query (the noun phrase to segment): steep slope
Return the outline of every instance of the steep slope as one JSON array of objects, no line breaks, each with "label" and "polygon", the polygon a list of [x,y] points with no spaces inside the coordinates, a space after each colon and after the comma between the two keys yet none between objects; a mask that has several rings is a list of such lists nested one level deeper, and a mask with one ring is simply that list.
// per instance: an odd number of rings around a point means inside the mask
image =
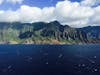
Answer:
[{"label": "steep slope", "polygon": [[27,43],[42,44],[52,44],[50,43],[57,44],[67,44],[71,43],[69,44],[82,43],[100,43],[100,29],[99,25],[98,27],[94,26],[96,27],[92,27],[76,28],[72,28],[67,25],[64,26],[62,25],[57,21],[54,21],[49,23],[39,22],[30,24],[28,23],[17,23],[19,22],[11,23],[0,23],[0,42],[3,43]]},{"label": "steep slope", "polygon": [[94,43],[100,43],[100,26],[87,26],[89,27],[80,28],[81,31],[83,31],[87,34],[88,40],[89,42]]}]

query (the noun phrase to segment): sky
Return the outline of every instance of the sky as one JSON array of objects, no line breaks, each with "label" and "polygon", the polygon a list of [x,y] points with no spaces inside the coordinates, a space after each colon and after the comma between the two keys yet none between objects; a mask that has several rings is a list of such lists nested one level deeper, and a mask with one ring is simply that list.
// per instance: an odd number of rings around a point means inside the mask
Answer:
[{"label": "sky", "polygon": [[49,22],[57,20],[58,21],[63,25],[68,25],[72,27],[78,28],[88,26],[100,26],[100,0],[0,0],[0,22],[18,22],[25,23],[42,22]]},{"label": "sky", "polygon": [[0,0],[1,5],[0,3],[0,9],[6,10],[9,9],[15,10],[19,8],[21,5],[25,5],[37,7],[42,8],[44,7],[55,6],[58,1],[65,1],[63,0]]}]

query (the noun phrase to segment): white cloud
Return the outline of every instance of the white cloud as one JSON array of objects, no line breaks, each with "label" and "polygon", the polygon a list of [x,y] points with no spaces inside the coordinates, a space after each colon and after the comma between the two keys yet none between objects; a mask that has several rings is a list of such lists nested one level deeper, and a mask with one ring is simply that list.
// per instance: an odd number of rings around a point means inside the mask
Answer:
[{"label": "white cloud", "polygon": [[92,16],[90,22],[91,20],[90,24],[93,25],[97,26],[98,24],[100,27],[100,6],[99,6],[95,8],[94,7],[95,14]]},{"label": "white cloud", "polygon": [[94,8],[89,5],[88,6],[81,3],[83,2],[83,1],[79,3],[80,2],[73,2],[66,0],[65,1],[61,1],[57,3],[55,7],[45,7],[41,9],[42,8],[36,7],[31,7],[27,5],[21,5],[21,7],[15,11],[9,10],[5,11],[1,10],[0,13],[0,22],[16,22],[14,21],[23,22],[27,22],[29,23],[42,21],[44,22],[48,22],[52,21],[57,20],[62,24],[65,25],[65,24],[69,25],[73,27],[82,27],[90,25],[100,25],[100,6],[94,7]]},{"label": "white cloud", "polygon": [[82,6],[77,2],[71,3],[73,2],[68,1],[65,1],[57,3],[55,10],[56,19],[62,23],[63,24],[68,24],[75,27],[77,26],[80,27],[84,27],[82,26],[88,23],[89,16],[90,18],[94,13],[94,12],[91,7],[88,7]]},{"label": "white cloud", "polygon": [[2,4],[4,0],[0,0],[0,4]]},{"label": "white cloud", "polygon": [[[42,9],[42,14],[41,21],[48,22],[56,20],[55,19],[54,12],[55,8],[53,7],[46,7]],[[49,11],[48,12],[48,10],[49,10]]]},{"label": "white cloud", "polygon": [[14,12],[10,10],[6,11],[0,11],[0,22],[12,22],[19,21],[19,16],[17,12]]},{"label": "white cloud", "polygon": [[94,6],[96,4],[100,3],[99,1],[100,1],[100,0],[99,0],[85,0],[81,1],[81,4],[85,6]]},{"label": "white cloud", "polygon": [[7,0],[7,2],[15,4],[17,3],[21,4],[24,0]]},{"label": "white cloud", "polygon": [[41,9],[37,7],[30,7],[26,5],[22,5],[24,6],[21,6],[19,10],[15,11],[19,13],[20,18],[19,18],[21,22],[35,22],[40,21],[41,16],[42,14],[41,13]]}]

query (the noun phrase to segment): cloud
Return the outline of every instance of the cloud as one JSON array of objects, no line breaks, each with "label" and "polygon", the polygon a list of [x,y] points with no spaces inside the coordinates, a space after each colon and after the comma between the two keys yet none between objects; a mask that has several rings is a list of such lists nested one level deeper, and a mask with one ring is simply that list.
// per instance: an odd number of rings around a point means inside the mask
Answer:
[{"label": "cloud", "polygon": [[0,4],[2,4],[4,0],[0,0]]},{"label": "cloud", "polygon": [[19,13],[11,11],[12,10],[4,11],[1,10],[0,13],[0,22],[15,22],[19,21],[19,14],[18,16]]},{"label": "cloud", "polygon": [[92,6],[96,5],[100,3],[99,0],[85,0],[81,1],[81,4],[85,6]]},{"label": "cloud", "polygon": [[[42,12],[41,21],[48,22],[56,20],[55,17],[54,12],[55,8],[53,7],[46,7],[42,9]],[[49,11],[48,12],[48,10],[49,10]]]},{"label": "cloud", "polygon": [[100,6],[99,6],[95,8],[94,7],[95,14],[92,16],[90,22],[91,20],[90,24],[95,26],[99,25],[100,27]]},{"label": "cloud", "polygon": [[64,2],[60,2],[56,4],[55,12],[56,18],[56,19],[62,23],[63,24],[67,24],[72,26],[73,27],[77,27],[75,26],[81,27],[86,24],[87,24],[89,20],[89,16],[90,18],[94,13],[94,12],[91,7],[88,7],[82,6],[77,2],[73,2],[73,3],[69,1],[62,1]]},{"label": "cloud", "polygon": [[21,4],[24,0],[7,0],[7,2],[15,4],[17,3]]},{"label": "cloud", "polygon": [[42,9],[37,7],[31,7],[26,5],[22,5],[18,10],[14,11],[11,10],[3,11],[1,9],[0,14],[0,22],[16,22],[29,23],[43,21],[44,22],[48,22],[53,21],[54,17],[53,12],[55,8],[53,7],[46,7]]},{"label": "cloud", "polygon": [[15,11],[18,12],[20,17],[19,20],[19,21],[24,22],[35,22],[40,21],[40,18],[42,14],[41,13],[41,9],[37,7],[30,7],[26,5],[22,5],[24,6],[21,6],[19,10]]},{"label": "cloud", "polygon": [[[42,21],[44,22],[48,22],[56,20],[60,22],[60,23],[64,25],[68,25],[72,27],[78,27],[76,28],[83,27],[90,25],[92,26],[93,25],[100,25],[100,7],[99,5],[95,7],[93,7],[91,6],[92,2],[87,5],[88,4],[84,4],[84,1],[78,2],[72,2],[68,0],[64,0],[66,1],[59,1],[56,5],[55,7],[47,7],[41,8],[37,7],[33,7],[26,5],[21,5],[20,8],[15,11],[9,10],[6,11],[0,10],[0,22],[18,22],[27,23],[38,22]],[[84,0],[86,1],[88,0]]]}]

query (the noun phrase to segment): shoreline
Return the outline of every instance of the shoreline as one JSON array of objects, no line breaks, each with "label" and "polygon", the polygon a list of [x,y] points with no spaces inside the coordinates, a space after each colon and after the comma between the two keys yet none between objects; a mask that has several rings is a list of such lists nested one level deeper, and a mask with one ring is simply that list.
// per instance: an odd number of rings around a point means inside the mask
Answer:
[{"label": "shoreline", "polygon": [[72,43],[68,42],[61,42],[57,43],[53,42],[55,43],[50,42],[46,43],[42,42],[40,43],[36,42],[38,43],[30,42],[19,42],[13,41],[11,42],[0,42],[1,45],[8,45],[6,44],[11,45],[17,45],[19,44],[22,45],[20,44],[24,45],[22,44],[29,45],[33,45],[31,44],[36,45],[90,45],[88,44],[92,45],[96,44],[100,44],[99,42],[95,43],[89,42],[85,43],[87,42],[75,42],[77,43],[73,42]]},{"label": "shoreline", "polygon": [[100,45],[100,43],[64,43],[66,44],[62,43],[58,44],[50,43],[42,44],[44,43],[37,44],[39,43],[0,43],[0,45],[92,45],[96,44]]}]

